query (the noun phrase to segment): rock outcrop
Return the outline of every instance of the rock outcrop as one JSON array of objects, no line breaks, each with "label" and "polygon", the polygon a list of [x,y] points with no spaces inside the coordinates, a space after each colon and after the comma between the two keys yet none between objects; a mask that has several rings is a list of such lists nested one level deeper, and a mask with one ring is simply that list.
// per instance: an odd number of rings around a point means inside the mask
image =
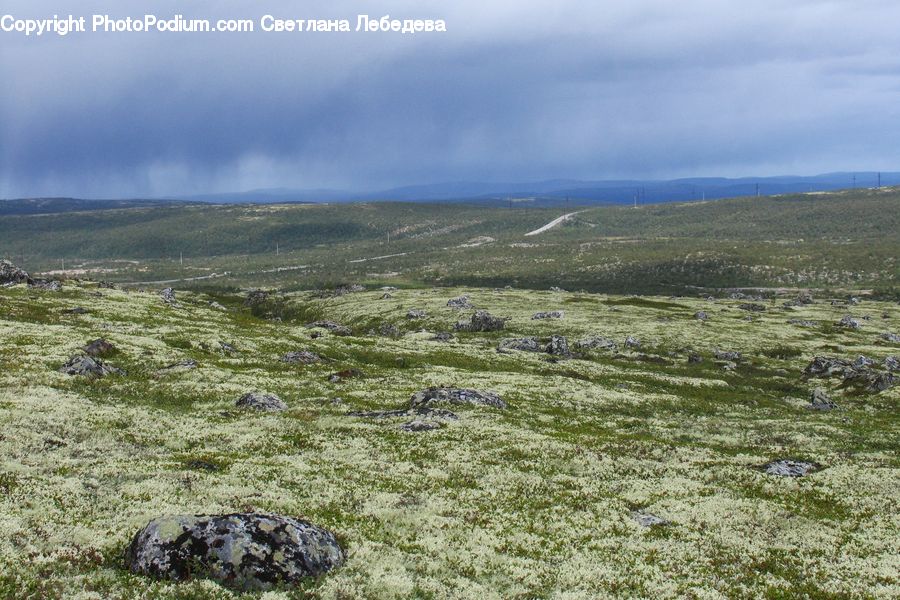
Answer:
[{"label": "rock outcrop", "polygon": [[497,394],[493,392],[462,388],[431,387],[415,393],[410,399],[410,408],[427,407],[441,403],[484,405],[502,409],[508,408],[506,402]]},{"label": "rock outcrop", "polygon": [[487,332],[503,330],[505,327],[505,323],[508,319],[491,315],[487,310],[478,310],[472,316],[469,322],[462,321],[457,323],[455,328],[460,331]]},{"label": "rock outcrop", "polygon": [[235,406],[265,412],[278,412],[286,410],[288,408],[285,402],[280,399],[277,395],[255,391],[244,394],[236,401]]},{"label": "rock outcrop", "polygon": [[161,579],[178,580],[201,577],[216,581],[228,587],[242,591],[259,591],[302,583],[305,578],[319,576],[343,564],[345,555],[334,534],[308,522],[284,516],[260,513],[235,513],[223,515],[182,515],[161,517],[151,521],[137,533],[126,550],[125,563],[132,572]]}]

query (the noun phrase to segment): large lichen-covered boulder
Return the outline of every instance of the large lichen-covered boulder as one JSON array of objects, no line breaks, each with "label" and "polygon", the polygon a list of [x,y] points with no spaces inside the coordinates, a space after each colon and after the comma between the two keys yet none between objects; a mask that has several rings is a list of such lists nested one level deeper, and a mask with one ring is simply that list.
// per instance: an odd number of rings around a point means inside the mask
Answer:
[{"label": "large lichen-covered boulder", "polygon": [[30,283],[33,281],[27,272],[7,260],[0,260],[0,285],[13,285],[21,283]]},{"label": "large lichen-covered boulder", "polygon": [[503,409],[507,408],[506,402],[497,394],[493,392],[461,388],[431,387],[413,394],[410,400],[410,408],[429,406],[438,403],[465,404],[485,405]]},{"label": "large lichen-covered boulder", "polygon": [[136,534],[126,551],[126,565],[134,573],[163,579],[182,580],[193,578],[208,578],[240,591],[266,590],[278,586],[297,584],[307,577],[316,577],[344,563],[345,555],[333,533],[305,521],[283,516],[260,513],[236,513],[218,516],[198,515],[165,516],[152,520]]}]

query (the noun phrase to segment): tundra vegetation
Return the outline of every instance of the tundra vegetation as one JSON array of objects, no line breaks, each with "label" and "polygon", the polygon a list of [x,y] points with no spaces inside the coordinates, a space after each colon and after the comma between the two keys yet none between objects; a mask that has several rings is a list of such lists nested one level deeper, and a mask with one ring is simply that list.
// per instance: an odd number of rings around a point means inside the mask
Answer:
[{"label": "tundra vegetation", "polygon": [[[387,260],[394,279],[348,260],[391,254],[372,240],[304,250],[321,262],[316,275],[282,270],[276,285],[259,287],[258,272],[275,266],[259,256],[226,286],[179,284],[114,285],[70,276],[57,286],[0,263],[0,391],[0,597],[105,599],[592,598],[895,598],[900,596],[900,447],[900,304],[867,289],[696,290],[681,280],[682,293],[635,296],[568,288],[560,283],[577,271],[572,238],[588,245],[598,227],[618,228],[641,211],[595,209],[529,240],[557,261],[554,289],[480,285],[429,286],[423,272],[460,272],[478,282],[477,269],[503,281],[501,265],[522,253],[517,278],[543,284],[552,274],[513,238],[559,216],[512,210],[512,223],[452,234],[459,244],[482,235],[496,240],[460,249],[442,232],[393,244],[427,244],[427,258],[416,264]],[[838,264],[861,276],[834,282],[889,290],[896,278],[897,228],[867,246],[862,236],[896,221],[896,213],[871,213],[872,205],[897,196],[858,195],[843,234],[835,218],[823,220],[821,237],[784,251],[776,236],[724,240],[741,228],[717,221],[702,226],[723,233],[692,243],[734,248],[733,261],[756,244],[769,249],[752,260]],[[228,565],[232,546],[217,546],[221,530],[257,538],[280,527],[295,538],[321,541],[324,559],[273,547],[272,564],[291,563],[289,577],[263,585]],[[202,560],[167,565],[150,561],[178,527],[191,527],[190,542]],[[334,207],[141,207],[144,222],[157,211],[229,211],[234,215],[327,211]],[[442,207],[378,206],[356,210],[371,215],[410,210],[411,219],[394,221],[395,231]],[[176,268],[124,253],[140,263],[108,273],[120,279]],[[118,210],[53,216],[57,219],[131,219]],[[82,237],[82,225],[55,228],[55,236]],[[661,220],[700,207],[663,207]],[[348,273],[361,276],[330,287],[319,283]],[[606,249],[642,246],[596,238]],[[651,255],[669,242],[646,240]],[[202,556],[225,556],[212,567]]]}]

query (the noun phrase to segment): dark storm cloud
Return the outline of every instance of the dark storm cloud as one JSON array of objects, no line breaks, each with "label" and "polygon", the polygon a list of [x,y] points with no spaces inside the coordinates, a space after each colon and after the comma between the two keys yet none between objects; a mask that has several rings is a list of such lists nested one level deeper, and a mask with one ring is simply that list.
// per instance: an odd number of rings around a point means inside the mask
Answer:
[{"label": "dark storm cloud", "polygon": [[411,36],[392,34],[74,34],[65,38],[0,35],[0,197],[28,195],[158,195],[271,187],[332,187],[368,189],[428,181],[768,174],[855,169],[895,169],[900,153],[895,140],[900,127],[900,42],[894,32],[900,9],[894,2],[683,1],[585,2],[305,2],[191,2],[157,2],[79,3],[6,1],[0,12],[25,17],[111,12],[115,16],[184,14],[187,18],[338,17],[354,20],[356,14],[447,19],[449,33]]}]

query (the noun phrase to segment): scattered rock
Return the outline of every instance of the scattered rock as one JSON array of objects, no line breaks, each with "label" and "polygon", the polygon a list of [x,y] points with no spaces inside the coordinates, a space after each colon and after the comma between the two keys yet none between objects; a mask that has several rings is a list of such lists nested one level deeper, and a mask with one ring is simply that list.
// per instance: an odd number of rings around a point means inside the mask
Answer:
[{"label": "scattered rock", "polygon": [[503,330],[506,322],[509,318],[495,317],[485,310],[478,310],[472,316],[469,322],[460,322],[456,324],[455,328],[460,331],[487,332]]},{"label": "scattered rock", "polygon": [[381,300],[392,299],[393,297],[392,293],[386,292],[382,294],[382,295],[380,298]]},{"label": "scattered rock", "polygon": [[886,356],[883,362],[883,367],[887,370],[891,372],[900,371],[900,361],[897,357],[893,356]]},{"label": "scattered rock", "polygon": [[421,309],[409,309],[406,315],[406,319],[420,319],[426,317],[426,311]]},{"label": "scattered rock", "polygon": [[447,301],[447,306],[452,308],[459,309],[471,309],[475,307],[470,303],[470,299],[468,295],[463,295],[458,297],[452,298]]},{"label": "scattered rock", "polygon": [[346,413],[349,416],[380,419],[385,418],[403,417],[412,416],[419,418],[431,418],[456,421],[459,417],[451,411],[444,409],[427,406],[421,406],[423,407],[392,410],[362,411],[354,411]]},{"label": "scattered rock", "polygon": [[697,311],[693,316],[694,319],[702,321],[707,321],[709,318],[708,313],[704,311]]},{"label": "scattered rock", "polygon": [[333,373],[328,376],[327,380],[332,383],[339,383],[346,379],[355,378],[361,378],[366,376],[362,371],[352,368]]},{"label": "scattered rock", "polygon": [[454,337],[452,333],[446,332],[437,332],[431,339],[430,337],[431,341],[435,341],[446,342],[451,341]]},{"label": "scattered rock", "polygon": [[28,286],[35,289],[39,289],[45,291],[62,291],[62,283],[57,280],[36,279],[28,282]]},{"label": "scattered rock", "polygon": [[881,339],[890,343],[900,344],[900,334],[893,333],[889,332],[881,333]]},{"label": "scattered rock", "polygon": [[656,526],[664,526],[669,524],[669,521],[643,510],[637,510],[632,512],[632,518],[642,527],[648,528]]},{"label": "scattered rock", "polygon": [[524,338],[508,338],[501,340],[497,350],[514,350],[532,352],[540,352],[542,349],[536,337],[526,337]]},{"label": "scattered rock", "polygon": [[625,347],[630,348],[640,348],[641,344],[640,340],[632,336],[627,336],[625,340]]},{"label": "scattered rock", "polygon": [[245,408],[268,412],[279,412],[287,409],[287,405],[276,395],[256,391],[247,393],[242,396],[236,401],[235,405],[240,408]]},{"label": "scattered rock", "polygon": [[412,408],[427,406],[437,403],[448,402],[454,404],[466,404],[485,405],[503,409],[508,408],[506,403],[497,393],[470,389],[466,389],[435,387],[431,387],[411,395],[410,404]]},{"label": "scattered rock", "polygon": [[838,326],[846,328],[851,329],[857,330],[861,328],[861,322],[850,315],[845,315],[837,324]]},{"label": "scattered rock", "polygon": [[172,580],[185,580],[199,577],[211,579],[229,587],[242,591],[268,590],[278,586],[299,584],[307,577],[316,577],[344,563],[345,555],[333,533],[305,521],[283,516],[260,513],[235,513],[224,515],[182,515],[161,517],[151,521],[135,535],[126,552],[126,564],[132,573]]},{"label": "scattered rock", "polygon": [[158,370],[154,373],[159,376],[176,371],[183,371],[196,369],[199,365],[197,361],[193,359],[186,359],[169,365]]},{"label": "scattered rock", "polygon": [[378,334],[384,337],[397,338],[401,337],[402,333],[396,325],[387,322],[381,324],[378,330]]},{"label": "scattered rock", "polygon": [[248,292],[243,304],[246,307],[250,307],[250,308],[264,304],[265,302],[269,300],[271,293],[268,291],[259,289],[255,289]]},{"label": "scattered rock", "polygon": [[531,318],[532,320],[555,319],[562,319],[564,316],[564,311],[551,311],[549,312],[538,312],[534,314]]},{"label": "scattered rock", "polygon": [[177,302],[173,288],[167,287],[162,290],[159,294],[161,298],[165,303],[174,305],[178,303]]},{"label": "scattered rock", "polygon": [[611,339],[600,336],[592,336],[575,342],[575,347],[580,350],[587,350],[598,349],[614,351],[618,350],[618,344]]},{"label": "scattered rock", "polygon": [[837,406],[823,388],[816,388],[811,392],[809,408],[815,410],[827,411],[837,408]]},{"label": "scattered rock", "polygon": [[14,264],[7,260],[0,260],[0,285],[9,286],[24,283],[28,284],[33,282],[28,273]]},{"label": "scattered rock", "polygon": [[697,364],[703,362],[703,357],[698,354],[693,352],[688,354],[687,362],[690,364]]},{"label": "scattered rock", "polygon": [[558,335],[552,335],[550,340],[545,349],[546,352],[554,356],[567,357],[571,355],[566,337]]},{"label": "scattered rock", "polygon": [[550,291],[558,293],[564,293],[567,291],[566,290],[560,287],[556,286],[552,286],[551,288],[550,286]]},{"label": "scattered rock", "polygon": [[219,303],[215,301],[211,301],[208,306],[212,309],[222,311],[227,311],[227,308]]},{"label": "scattered rock", "polygon": [[230,355],[239,354],[239,352],[234,345],[221,341],[219,343],[222,350],[224,354]]},{"label": "scattered rock", "polygon": [[766,307],[763,305],[755,303],[745,303],[738,306],[739,309],[748,311],[753,312],[762,312],[766,311]]},{"label": "scattered rock", "polygon": [[847,371],[851,369],[851,365],[849,361],[835,357],[820,356],[816,356],[804,370],[804,374],[808,377],[829,378],[838,375],[843,376]]},{"label": "scattered rock", "polygon": [[352,335],[352,330],[348,327],[342,325],[336,322],[329,320],[321,320],[310,323],[305,326],[308,328],[321,328],[327,330],[335,335],[344,336]]},{"label": "scattered rock", "polygon": [[736,362],[740,362],[742,359],[742,353],[734,351],[729,351],[715,350],[714,355],[716,359],[724,361]]},{"label": "scattered rock", "polygon": [[418,432],[429,431],[441,428],[443,426],[438,422],[415,419],[410,421],[401,425],[400,429],[407,432]]},{"label": "scattered rock", "polygon": [[87,355],[94,357],[103,356],[112,352],[115,350],[115,346],[104,338],[97,338],[81,348]]},{"label": "scattered rock", "polygon": [[282,362],[298,364],[313,364],[321,361],[321,357],[315,353],[307,350],[297,350],[295,351],[290,351],[284,354],[280,359]]},{"label": "scattered rock", "polygon": [[863,355],[859,355],[852,363],[852,367],[857,370],[865,369],[869,367],[873,366],[877,363],[872,359]]},{"label": "scattered rock", "polygon": [[817,321],[797,319],[791,319],[787,321],[790,324],[795,325],[801,327],[805,327],[809,328],[818,327],[820,323]]},{"label": "scattered rock", "polygon": [[771,462],[763,466],[764,472],[771,475],[786,477],[801,477],[818,470],[819,466],[814,463],[790,459],[784,459]]},{"label": "scattered rock", "polygon": [[87,356],[74,356],[67,361],[59,370],[59,372],[74,376],[82,376],[92,378],[99,378],[109,374],[124,374],[124,371],[103,363],[100,359]]},{"label": "scattered rock", "polygon": [[68,314],[81,315],[89,313],[86,308],[79,306],[77,306],[70,309],[66,309],[61,312],[64,314]]}]

